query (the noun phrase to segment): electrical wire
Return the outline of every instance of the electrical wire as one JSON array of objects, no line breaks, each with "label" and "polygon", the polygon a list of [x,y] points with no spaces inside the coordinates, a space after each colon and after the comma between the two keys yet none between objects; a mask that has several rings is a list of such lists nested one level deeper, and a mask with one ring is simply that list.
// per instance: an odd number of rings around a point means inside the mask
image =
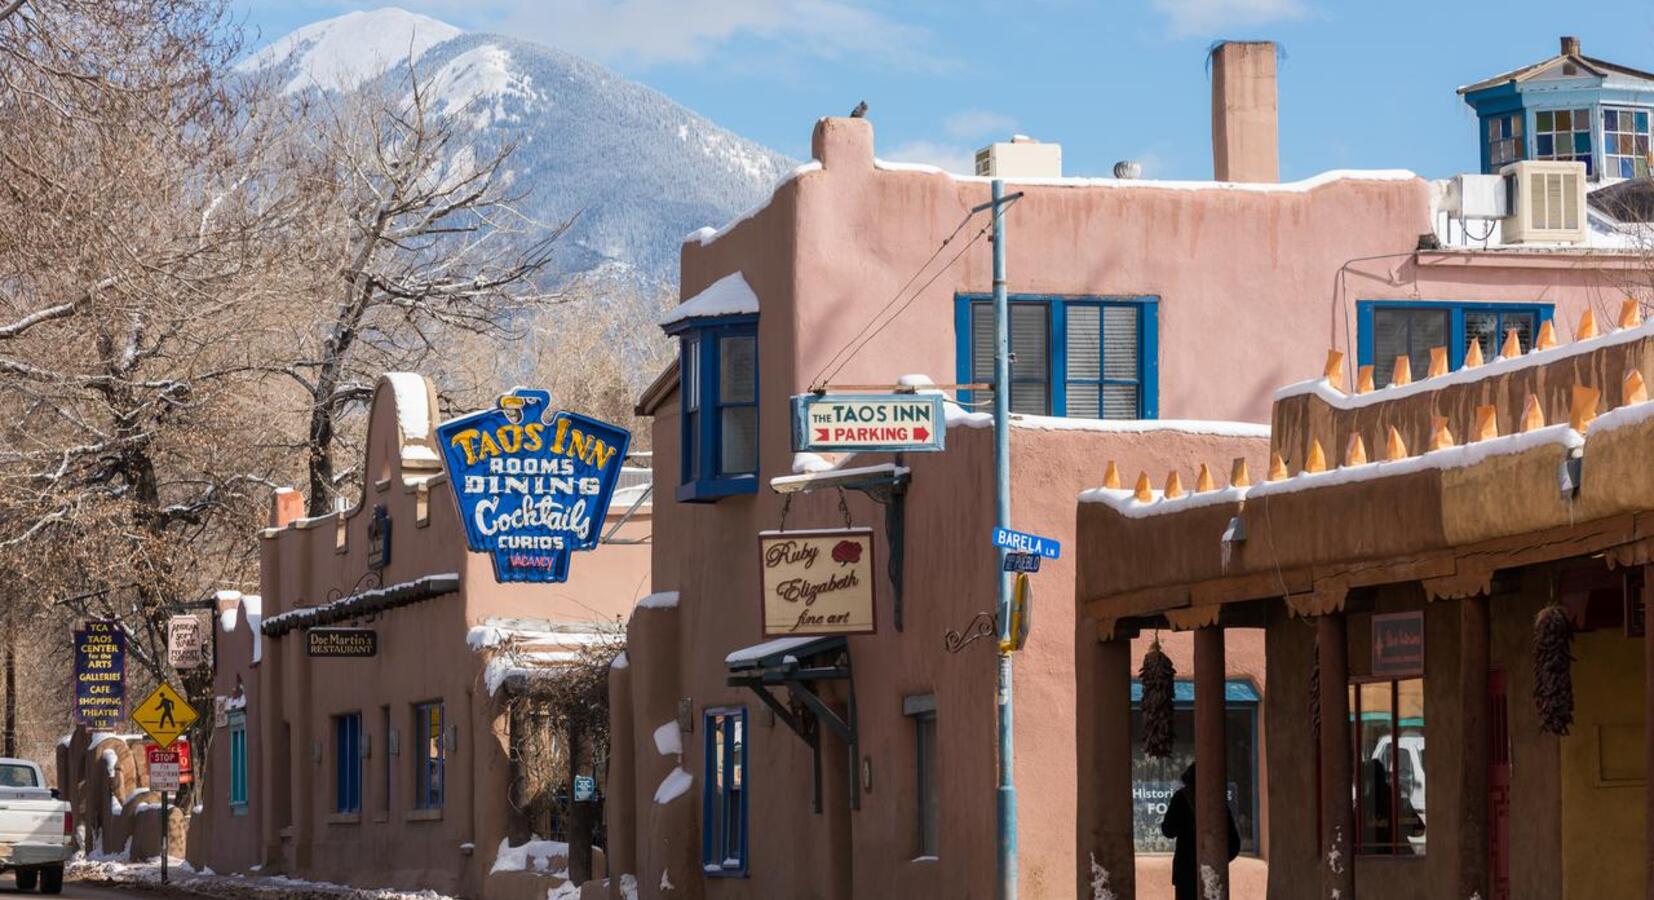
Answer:
[{"label": "electrical wire", "polygon": [[991,221],[979,230],[943,267],[939,269],[881,324],[869,334],[827,375],[828,380],[836,376],[872,339],[876,337],[918,299],[928,287],[949,270],[967,252],[988,233],[992,226]]},{"label": "electrical wire", "polygon": [[[863,337],[874,323],[900,299],[902,295],[937,258],[978,213],[970,210],[959,222],[949,236],[941,241],[932,253],[909,277],[878,312],[874,313],[860,331],[842,346],[825,362],[812,381],[816,387],[824,384],[822,376],[835,364],[839,362],[845,351]],[[834,375],[839,369],[834,369]]]}]

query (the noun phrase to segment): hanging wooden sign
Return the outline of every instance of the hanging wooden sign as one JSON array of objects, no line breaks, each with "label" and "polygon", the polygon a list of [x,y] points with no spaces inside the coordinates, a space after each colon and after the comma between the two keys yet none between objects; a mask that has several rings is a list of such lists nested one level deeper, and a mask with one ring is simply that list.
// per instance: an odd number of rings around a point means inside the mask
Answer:
[{"label": "hanging wooden sign", "polygon": [[778,531],[760,533],[761,595],[764,636],[774,637],[874,633],[876,629],[875,609],[874,544],[871,528],[854,528],[838,530]]}]

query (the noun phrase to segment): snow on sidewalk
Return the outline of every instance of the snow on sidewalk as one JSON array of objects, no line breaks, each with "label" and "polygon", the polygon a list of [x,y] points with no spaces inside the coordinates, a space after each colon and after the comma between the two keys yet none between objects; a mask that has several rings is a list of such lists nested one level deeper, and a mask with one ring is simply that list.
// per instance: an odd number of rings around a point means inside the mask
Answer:
[{"label": "snow on sidewalk", "polygon": [[[207,869],[197,872],[185,861],[173,858],[169,865],[169,887],[188,893],[211,897],[246,898],[250,900],[264,900],[268,898],[293,898],[297,900],[333,900],[338,897],[353,900],[455,900],[451,897],[428,890],[409,892],[386,889],[366,889],[278,876],[218,875]],[[112,855],[94,854],[75,859],[68,865],[67,874],[71,879],[94,883],[158,885],[160,881],[160,860],[134,863]]]}]

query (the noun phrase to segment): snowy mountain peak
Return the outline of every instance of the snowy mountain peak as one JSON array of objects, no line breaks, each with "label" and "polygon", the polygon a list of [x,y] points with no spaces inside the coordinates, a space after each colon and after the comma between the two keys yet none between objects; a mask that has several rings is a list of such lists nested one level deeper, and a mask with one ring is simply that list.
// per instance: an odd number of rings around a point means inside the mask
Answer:
[{"label": "snowy mountain peak", "polygon": [[247,72],[282,66],[293,73],[284,90],[290,94],[314,87],[330,90],[349,90],[359,87],[385,71],[419,58],[428,49],[463,34],[462,30],[432,18],[392,6],[369,11],[355,11],[299,28],[244,60],[237,68]]}]

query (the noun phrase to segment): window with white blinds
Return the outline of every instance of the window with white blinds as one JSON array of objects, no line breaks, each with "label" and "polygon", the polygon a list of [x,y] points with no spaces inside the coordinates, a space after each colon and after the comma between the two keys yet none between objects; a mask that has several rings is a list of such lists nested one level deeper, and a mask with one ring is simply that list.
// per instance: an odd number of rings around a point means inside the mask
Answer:
[{"label": "window with white blinds", "polygon": [[[1140,301],[1042,298],[1038,300],[1013,300],[1009,307],[1009,339],[1012,356],[1010,409],[1016,413],[1084,418],[1129,419],[1152,417],[1146,395],[1145,372],[1152,355],[1145,351],[1145,324],[1151,321],[1153,307]],[[963,367],[972,383],[991,384],[994,380],[993,310],[991,302],[976,299],[969,306],[968,365]],[[991,401],[992,390],[979,390],[972,395],[975,401]]]},{"label": "window with white blinds", "polygon": [[1493,359],[1501,351],[1510,334],[1514,333],[1522,353],[1528,351],[1541,324],[1552,317],[1551,305],[1488,303],[1459,303],[1444,301],[1359,301],[1359,360],[1362,365],[1372,365],[1375,387],[1383,387],[1392,383],[1397,357],[1407,356],[1412,377],[1416,380],[1426,377],[1433,348],[1446,347],[1449,369],[1462,368],[1469,345],[1475,342],[1483,359]]}]

